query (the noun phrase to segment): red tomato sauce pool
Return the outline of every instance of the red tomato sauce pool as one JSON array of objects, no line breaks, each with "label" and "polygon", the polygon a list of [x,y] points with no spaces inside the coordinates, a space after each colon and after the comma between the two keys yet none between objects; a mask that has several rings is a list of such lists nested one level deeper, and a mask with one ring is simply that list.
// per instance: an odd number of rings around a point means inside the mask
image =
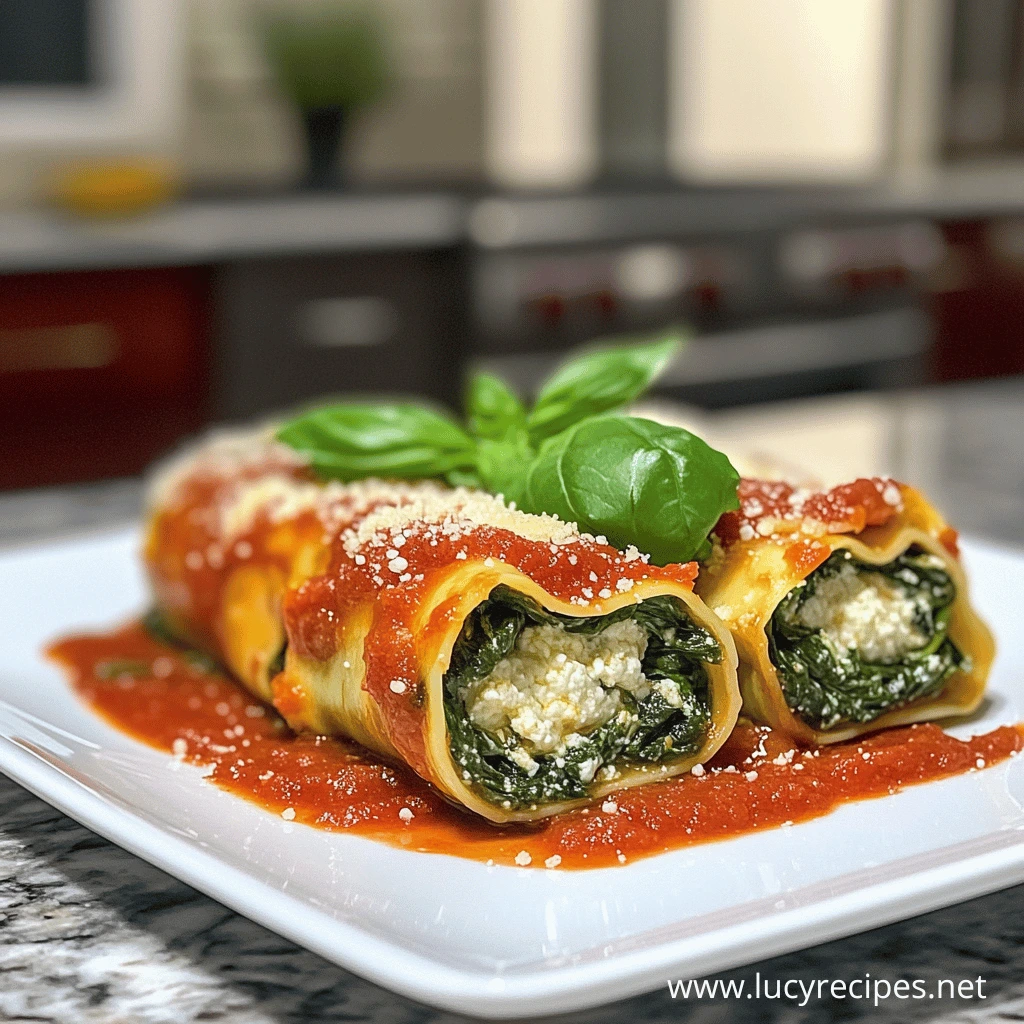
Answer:
[{"label": "red tomato sauce pool", "polygon": [[177,758],[208,769],[210,781],[285,818],[332,831],[348,830],[400,847],[499,863],[568,868],[604,867],[677,848],[819,817],[846,802],[891,794],[905,786],[985,768],[1018,753],[1024,744],[1021,728],[1007,725],[966,741],[956,740],[931,723],[887,730],[859,740],[810,750],[795,748],[788,738],[765,727],[740,725],[701,775],[689,775],[624,791],[595,804],[536,824],[497,827],[447,803],[411,770],[387,762],[345,740],[293,734],[276,713],[223,674],[151,638],[138,623],[105,634],[72,637],[53,644],[48,653],[65,668],[79,697],[119,729]]}]

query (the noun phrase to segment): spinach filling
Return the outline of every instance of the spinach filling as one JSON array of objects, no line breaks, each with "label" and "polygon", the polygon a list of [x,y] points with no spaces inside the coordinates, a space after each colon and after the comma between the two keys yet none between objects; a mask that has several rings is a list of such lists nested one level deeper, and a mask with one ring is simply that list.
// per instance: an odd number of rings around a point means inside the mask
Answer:
[{"label": "spinach filling", "polygon": [[209,673],[220,671],[220,666],[216,660],[181,636],[173,627],[165,614],[158,607],[153,607],[144,616],[142,620],[143,629],[153,639],[179,651],[194,668]]},{"label": "spinach filling", "polygon": [[[949,618],[956,593],[955,585],[938,560],[915,546],[887,565],[875,566],[857,561],[846,551],[837,551],[781,601],[767,627],[770,658],[777,671],[789,709],[814,729],[823,730],[842,724],[871,722],[886,712],[940,692],[951,675],[958,670],[969,670],[969,660],[948,637]],[[921,643],[891,659],[866,660],[857,647],[840,645],[822,629],[808,627],[804,614],[808,603],[826,582],[848,572],[853,571],[882,577],[892,592],[913,604],[912,629]]]},{"label": "spinach filling", "polygon": [[[549,613],[534,601],[501,585],[467,619],[453,649],[449,668],[444,677],[444,707],[451,751],[464,776],[485,799],[510,809],[588,796],[588,789],[600,767],[613,763],[653,764],[693,754],[702,746],[710,724],[711,703],[706,663],[720,663],[723,651],[712,635],[692,622],[680,601],[668,596],[655,597],[602,616],[577,618]],[[501,660],[512,654],[525,628],[540,625],[554,625],[569,633],[597,635],[614,623],[632,619],[648,637],[641,664],[644,676],[650,683],[665,680],[678,689],[678,707],[665,700],[663,688],[655,685],[640,700],[627,690],[617,690],[624,715],[616,714],[556,755],[534,754],[535,766],[530,772],[509,756],[521,743],[511,729],[490,733],[472,724],[464,699],[469,686],[488,677]]]},{"label": "spinach filling", "polygon": [[[220,671],[221,667],[216,660],[181,637],[173,628],[164,613],[158,608],[154,607],[149,610],[142,619],[142,627],[154,639],[178,650],[196,667],[208,672]],[[268,678],[272,679],[284,669],[288,645],[286,640],[268,665]]]}]

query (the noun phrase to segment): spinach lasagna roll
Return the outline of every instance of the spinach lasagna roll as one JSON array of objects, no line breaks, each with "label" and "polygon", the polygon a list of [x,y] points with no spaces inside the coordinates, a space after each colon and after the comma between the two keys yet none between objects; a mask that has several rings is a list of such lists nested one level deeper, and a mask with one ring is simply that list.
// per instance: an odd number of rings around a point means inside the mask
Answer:
[{"label": "spinach lasagna roll", "polygon": [[172,634],[215,655],[250,691],[273,705],[293,729],[346,737],[417,772],[451,800],[494,822],[529,821],[557,813],[613,791],[688,771],[712,756],[732,731],[740,706],[734,643],[727,629],[693,592],[696,564],[654,567],[634,548],[622,552],[554,517],[527,515],[486,494],[431,484],[318,483],[293,451],[271,441],[227,440],[209,446],[165,473],[152,492],[145,555],[161,621]]},{"label": "spinach lasagna roll", "polygon": [[714,531],[718,543],[708,566],[702,569],[696,590],[729,626],[737,643],[744,714],[805,742],[817,744],[843,741],[870,730],[970,713],[979,705],[995,651],[991,634],[970,605],[965,576],[958,557],[956,534],[917,490],[885,479],[862,479],[824,493],[799,492],[786,483],[745,480],[740,485],[741,509],[724,515]]}]

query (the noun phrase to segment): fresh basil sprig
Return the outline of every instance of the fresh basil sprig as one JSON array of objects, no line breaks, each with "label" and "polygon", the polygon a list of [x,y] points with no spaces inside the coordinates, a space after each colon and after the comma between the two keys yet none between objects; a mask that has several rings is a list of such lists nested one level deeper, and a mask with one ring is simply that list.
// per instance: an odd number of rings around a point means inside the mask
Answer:
[{"label": "fresh basil sprig", "polygon": [[398,404],[344,403],[313,410],[285,424],[277,433],[278,439],[307,455],[316,471],[323,477],[347,482],[372,476],[399,479],[413,479],[443,476],[456,471],[474,470],[476,458],[476,441],[448,415],[420,405]]},{"label": "fresh basil sprig", "polygon": [[477,487],[502,495],[527,512],[555,514],[622,547],[635,543],[657,562],[688,561],[705,549],[709,532],[724,511],[737,508],[738,476],[726,457],[683,429],[612,413],[641,395],[681,347],[681,338],[674,336],[647,343],[635,343],[589,350],[570,359],[547,381],[531,409],[502,381],[488,373],[474,375],[465,398],[466,427],[446,413],[415,404],[347,403],[314,409],[283,425],[277,438],[308,456],[315,471],[324,478],[348,481],[374,476],[396,479],[444,478],[450,484]]},{"label": "fresh basil sprig", "polygon": [[578,523],[582,529],[606,536],[620,548],[632,543],[661,564],[675,560],[684,561],[703,552],[709,534],[723,511],[738,508],[737,489],[740,478],[726,456],[686,430],[635,417],[609,415],[585,420],[545,442],[530,467],[522,507],[528,511],[544,511]]},{"label": "fresh basil sprig", "polygon": [[471,379],[465,398],[467,424],[470,433],[478,438],[495,441],[506,441],[510,435],[526,431],[527,411],[518,397],[502,380],[488,373],[478,373]]},{"label": "fresh basil sprig", "polygon": [[532,442],[536,443],[553,436],[586,418],[623,407],[633,401],[645,391],[682,347],[682,336],[674,334],[654,343],[610,348],[598,348],[580,355],[564,364],[543,386],[527,419],[527,425]]}]

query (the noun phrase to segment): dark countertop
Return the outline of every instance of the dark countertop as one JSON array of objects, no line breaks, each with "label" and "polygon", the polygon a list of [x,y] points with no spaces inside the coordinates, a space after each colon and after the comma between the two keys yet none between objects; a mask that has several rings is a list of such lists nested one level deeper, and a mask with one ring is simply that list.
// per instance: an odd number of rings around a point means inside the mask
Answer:
[{"label": "dark countertop", "polygon": [[[394,1024],[462,1019],[415,1004],[363,981],[249,921],[99,837],[0,776],[0,1021],[137,1022],[144,1024],[203,1021],[249,1024],[318,1020]],[[787,1000],[671,1000],[666,990],[560,1020],[602,1024],[631,1019],[657,1024],[682,1019],[707,1024],[719,1021],[794,1022],[824,1020],[920,1021],[1024,1020],[1024,885],[913,919],[722,974],[723,979],[839,979],[923,979],[933,991],[936,981],[984,978],[985,999],[918,1001],[811,1000],[804,1009]],[[928,486],[955,522],[968,524],[972,533],[1024,546],[1024,382],[947,388],[915,403],[915,422],[939,447],[928,468]],[[129,481],[0,497],[0,545],[129,521],[136,516],[142,485]]]},{"label": "dark countertop", "polygon": [[46,207],[0,211],[0,273],[145,266],[185,266],[304,253],[434,249],[469,244],[489,249],[626,242],[646,238],[684,237],[784,230],[807,224],[917,217],[949,219],[1019,214],[1024,208],[1024,177],[1015,163],[905,173],[862,185],[842,187],[700,187],[672,181],[642,187],[601,185],[566,193],[497,193],[451,189],[294,191],[261,195],[187,197],[133,217],[88,219]]}]

